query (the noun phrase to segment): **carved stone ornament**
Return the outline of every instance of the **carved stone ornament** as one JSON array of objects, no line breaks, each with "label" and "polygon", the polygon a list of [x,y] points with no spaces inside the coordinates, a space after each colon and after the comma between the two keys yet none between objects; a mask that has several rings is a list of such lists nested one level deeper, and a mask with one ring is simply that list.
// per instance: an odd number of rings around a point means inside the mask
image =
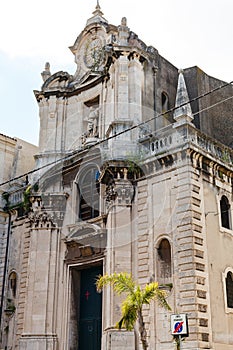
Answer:
[{"label": "carved stone ornament", "polygon": [[44,211],[40,211],[38,212],[30,212],[28,216],[29,219],[33,228],[52,228],[56,227],[56,226],[53,221],[51,215]]},{"label": "carved stone ornament", "polygon": [[83,133],[82,138],[82,145],[84,146],[94,144],[98,141],[99,133],[99,107],[95,108],[92,106],[89,111],[89,115],[86,120],[87,124],[87,128],[86,132]]},{"label": "carved stone ornament", "polygon": [[100,33],[101,34],[94,33],[90,33],[83,38],[77,51],[75,54],[75,61],[77,64],[77,69],[75,75],[77,81],[83,78],[87,72],[91,72],[95,73],[99,72],[103,72],[107,57],[105,50],[105,40],[104,36]]},{"label": "carved stone ornament", "polygon": [[32,204],[32,210],[29,214],[29,218],[31,222],[33,222],[35,227],[48,227],[49,224],[52,227],[61,227],[64,219],[66,202],[66,194],[58,195],[49,195],[45,194],[42,196],[33,196],[30,200]]},{"label": "carved stone ornament", "polygon": [[107,207],[114,203],[113,202],[118,205],[127,205],[125,206],[131,205],[134,195],[134,187],[130,181],[126,179],[117,179],[106,187],[106,194],[105,198]]}]

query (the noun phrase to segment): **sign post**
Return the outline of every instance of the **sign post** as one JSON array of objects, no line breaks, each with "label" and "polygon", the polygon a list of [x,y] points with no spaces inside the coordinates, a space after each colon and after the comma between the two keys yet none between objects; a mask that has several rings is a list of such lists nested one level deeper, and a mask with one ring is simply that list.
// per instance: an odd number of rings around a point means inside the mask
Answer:
[{"label": "sign post", "polygon": [[174,315],[171,315],[171,334],[175,337],[179,339],[180,350],[182,349],[182,337],[188,337],[188,322],[187,315],[185,314],[178,314]]}]

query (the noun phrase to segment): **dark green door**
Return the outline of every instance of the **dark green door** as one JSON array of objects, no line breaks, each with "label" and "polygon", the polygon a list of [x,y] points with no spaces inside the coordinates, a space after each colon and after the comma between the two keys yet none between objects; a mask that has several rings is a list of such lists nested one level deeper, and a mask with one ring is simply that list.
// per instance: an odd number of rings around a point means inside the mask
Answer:
[{"label": "dark green door", "polygon": [[97,276],[102,273],[102,266],[98,266],[87,269],[81,271],[80,298],[80,307],[79,330],[79,345],[78,350],[101,350],[101,332],[102,310],[102,294],[96,292],[95,283]]}]

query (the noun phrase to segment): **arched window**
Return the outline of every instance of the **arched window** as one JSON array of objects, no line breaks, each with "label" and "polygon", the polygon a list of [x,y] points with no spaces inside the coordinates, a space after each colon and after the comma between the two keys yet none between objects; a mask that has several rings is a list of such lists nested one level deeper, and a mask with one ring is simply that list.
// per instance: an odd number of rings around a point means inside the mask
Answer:
[{"label": "arched window", "polygon": [[167,93],[163,92],[161,94],[161,99],[162,113],[166,112],[167,110],[168,112],[169,106],[169,99]]},{"label": "arched window", "polygon": [[228,272],[227,274],[226,281],[226,289],[227,303],[227,307],[229,308],[233,308],[233,276],[232,272]]},{"label": "arched window", "polygon": [[166,239],[162,239],[159,245],[158,250],[158,278],[170,278],[171,276],[171,249],[169,241]]},{"label": "arched window", "polygon": [[230,220],[230,205],[227,197],[223,195],[221,198],[220,203],[221,221],[222,228],[223,227],[229,229],[231,229]]},{"label": "arched window", "polygon": [[89,167],[82,171],[82,173],[78,181],[79,195],[80,193],[79,204],[79,218],[84,221],[94,218],[99,216],[99,195],[100,187],[98,179],[99,177],[99,172],[97,167],[93,166],[94,167]]},{"label": "arched window", "polygon": [[14,298],[16,297],[17,283],[17,275],[15,271],[14,271],[10,273],[9,278],[9,285],[12,295],[13,299]]}]

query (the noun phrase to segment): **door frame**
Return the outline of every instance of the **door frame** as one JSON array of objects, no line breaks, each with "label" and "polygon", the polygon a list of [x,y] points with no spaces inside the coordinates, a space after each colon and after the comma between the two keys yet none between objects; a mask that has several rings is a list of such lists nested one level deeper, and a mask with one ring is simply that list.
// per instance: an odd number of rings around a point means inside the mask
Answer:
[{"label": "door frame", "polygon": [[[64,303],[63,308],[64,312],[63,314],[65,315],[64,320],[63,326],[64,333],[62,337],[64,340],[64,344],[61,344],[61,348],[65,350],[69,350],[69,338],[70,326],[69,321],[71,314],[71,305],[72,273],[72,268],[77,268],[81,270],[87,269],[95,266],[96,265],[102,265],[104,272],[104,258],[102,257],[100,258],[99,258],[83,262],[76,263],[70,264],[66,264],[67,267],[66,272],[66,279],[65,288]],[[102,299],[102,320],[103,318],[103,307],[104,303]],[[101,331],[103,335],[103,321],[102,323],[102,329]]]}]

